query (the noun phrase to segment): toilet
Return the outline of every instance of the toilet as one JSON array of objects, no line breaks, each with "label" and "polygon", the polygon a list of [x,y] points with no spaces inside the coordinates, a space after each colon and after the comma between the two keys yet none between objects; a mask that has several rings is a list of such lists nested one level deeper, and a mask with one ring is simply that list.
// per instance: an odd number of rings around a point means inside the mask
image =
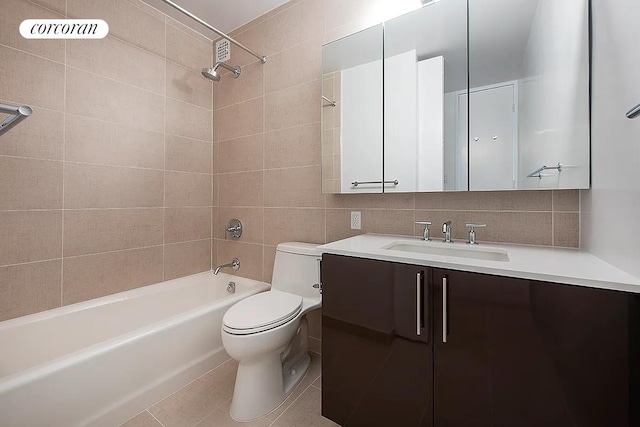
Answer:
[{"label": "toilet", "polygon": [[307,313],[312,310],[321,307],[320,272],[321,255],[315,244],[290,242],[278,244],[276,251],[271,290],[245,298],[232,306],[223,317],[222,336],[223,345],[228,354],[239,362],[230,414],[237,421],[249,421],[267,414],[280,406],[304,376],[309,366]]}]

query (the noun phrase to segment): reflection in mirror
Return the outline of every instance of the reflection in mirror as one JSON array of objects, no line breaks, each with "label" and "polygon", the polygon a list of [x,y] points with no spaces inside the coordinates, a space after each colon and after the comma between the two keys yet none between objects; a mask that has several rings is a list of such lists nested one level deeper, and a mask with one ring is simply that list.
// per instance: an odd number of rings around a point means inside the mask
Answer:
[{"label": "reflection in mirror", "polygon": [[378,25],[323,46],[322,117],[322,185],[323,193],[381,193],[383,188],[382,177],[382,140],[383,136],[382,111],[382,53],[383,25]]},{"label": "reflection in mirror", "polygon": [[470,87],[469,94],[459,94],[458,103],[461,117],[469,110],[469,190],[560,188],[589,188],[589,59],[588,36],[588,0],[474,0],[469,3],[469,69]]},{"label": "reflection in mirror", "polygon": [[384,57],[384,176],[386,181],[398,181],[397,185],[384,187],[384,192],[410,192],[467,190],[467,135],[462,133],[464,116],[459,115],[458,95],[467,93],[467,0],[444,0],[428,4],[422,8],[385,23]]}]

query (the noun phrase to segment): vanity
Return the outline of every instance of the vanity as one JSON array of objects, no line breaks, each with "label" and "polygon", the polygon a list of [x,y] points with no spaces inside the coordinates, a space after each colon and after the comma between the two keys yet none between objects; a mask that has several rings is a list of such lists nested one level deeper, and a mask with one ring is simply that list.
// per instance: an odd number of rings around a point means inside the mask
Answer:
[{"label": "vanity", "polygon": [[363,235],[324,245],[322,263],[323,312],[322,317],[322,415],[344,426],[629,426],[640,424],[640,281],[583,251],[526,246],[430,242],[410,237]]},{"label": "vanity", "polygon": [[[453,243],[394,236],[364,235],[322,245],[322,415],[344,426],[506,426],[640,426],[640,281],[583,251],[529,246]],[[348,194],[583,189],[590,188],[590,2],[586,0],[446,0],[426,2],[424,7],[323,46],[322,103],[322,192],[346,198]]]}]

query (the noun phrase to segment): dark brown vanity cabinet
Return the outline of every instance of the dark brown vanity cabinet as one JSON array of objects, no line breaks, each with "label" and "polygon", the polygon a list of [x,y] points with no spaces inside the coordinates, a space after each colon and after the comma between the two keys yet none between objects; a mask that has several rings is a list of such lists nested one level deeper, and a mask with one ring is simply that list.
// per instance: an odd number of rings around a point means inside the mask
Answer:
[{"label": "dark brown vanity cabinet", "polygon": [[640,368],[640,298],[636,294],[416,266],[325,254],[322,267],[323,293],[323,415],[344,426],[579,426],[640,426],[639,372]]},{"label": "dark brown vanity cabinet", "polygon": [[322,387],[323,391],[322,414],[343,426],[431,426],[433,422],[433,388],[432,313],[427,309],[431,304],[429,269],[413,266],[338,256],[324,255],[322,268],[323,298],[322,337],[323,343],[322,362],[323,366]]}]

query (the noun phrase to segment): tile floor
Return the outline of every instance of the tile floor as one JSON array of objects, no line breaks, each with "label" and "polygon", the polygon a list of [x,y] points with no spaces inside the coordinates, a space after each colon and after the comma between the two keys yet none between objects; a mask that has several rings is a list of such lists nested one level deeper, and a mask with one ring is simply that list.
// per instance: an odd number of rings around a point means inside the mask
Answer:
[{"label": "tile floor", "polygon": [[311,352],[311,364],[305,377],[295,390],[279,408],[263,417],[250,423],[237,423],[230,417],[229,412],[237,367],[237,361],[229,360],[126,422],[120,427],[228,427],[232,426],[255,427],[329,427],[338,425],[321,416],[321,355]]}]

